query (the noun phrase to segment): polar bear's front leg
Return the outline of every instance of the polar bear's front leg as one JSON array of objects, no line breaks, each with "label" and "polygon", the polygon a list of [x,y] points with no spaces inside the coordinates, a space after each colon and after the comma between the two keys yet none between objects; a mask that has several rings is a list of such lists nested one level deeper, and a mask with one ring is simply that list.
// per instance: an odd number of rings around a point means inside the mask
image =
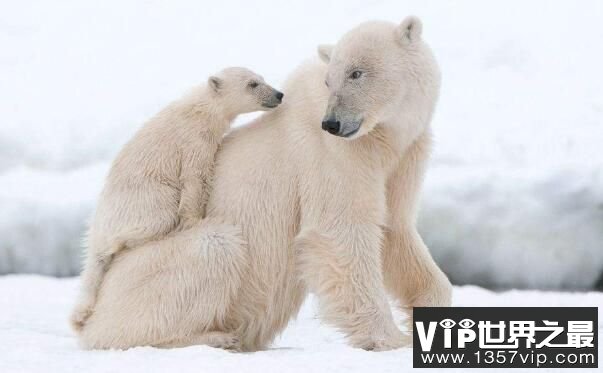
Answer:
[{"label": "polar bear's front leg", "polygon": [[401,306],[407,307],[434,306],[450,306],[451,300],[452,287],[448,279],[435,262],[416,229],[416,217],[418,208],[419,194],[428,159],[431,139],[428,133],[418,139],[408,150],[406,154],[400,161],[398,166],[389,178],[387,188],[387,204],[390,218],[386,229],[383,250],[383,267],[385,284],[388,289],[397,299]]},{"label": "polar bear's front leg", "polygon": [[410,345],[410,338],[402,334],[394,322],[384,288],[383,283],[379,245],[380,241],[380,233],[378,227],[348,229],[350,235],[343,242],[329,237],[314,230],[302,231],[295,241],[295,249],[302,278],[319,299],[322,319],[343,331],[353,346],[369,350],[388,350]]},{"label": "polar bear's front leg", "polygon": [[192,180],[185,183],[184,184],[181,194],[178,213],[180,220],[180,226],[181,230],[189,229],[198,223],[202,218],[204,214],[204,210],[207,199],[207,186],[197,180]]},{"label": "polar bear's front leg", "polygon": [[431,256],[426,246],[414,227],[400,227],[394,231],[387,232],[383,254],[384,281],[387,287],[396,297],[402,306],[411,307],[446,307],[451,305],[452,287],[447,277],[440,269]]}]

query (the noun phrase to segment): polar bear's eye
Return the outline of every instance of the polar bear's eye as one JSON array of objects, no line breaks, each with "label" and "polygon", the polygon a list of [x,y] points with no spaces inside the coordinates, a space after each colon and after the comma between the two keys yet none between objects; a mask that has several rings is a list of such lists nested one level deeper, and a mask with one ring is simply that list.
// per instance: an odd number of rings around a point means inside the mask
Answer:
[{"label": "polar bear's eye", "polygon": [[257,82],[253,81],[251,82],[249,82],[248,85],[250,88],[256,88],[259,84]]},{"label": "polar bear's eye", "polygon": [[352,72],[350,76],[351,79],[357,79],[361,77],[362,76],[362,72],[358,70],[356,70]]}]

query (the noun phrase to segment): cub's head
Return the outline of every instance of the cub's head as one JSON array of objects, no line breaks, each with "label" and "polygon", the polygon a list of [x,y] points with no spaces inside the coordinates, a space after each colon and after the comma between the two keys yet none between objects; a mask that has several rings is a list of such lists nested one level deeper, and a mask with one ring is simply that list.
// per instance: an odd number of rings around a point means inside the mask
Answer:
[{"label": "cub's head", "polygon": [[439,86],[439,71],[429,49],[421,40],[422,24],[416,17],[408,17],[398,25],[387,22],[370,22],[362,24],[349,32],[335,45],[322,45],[318,47],[319,57],[328,64],[328,68],[325,83],[329,91],[328,105],[322,124],[323,129],[334,135],[350,139],[358,138],[368,133],[378,125],[392,125],[401,121],[397,119],[403,113],[418,109],[422,110],[421,106],[433,106],[437,98]]},{"label": "cub's head", "polygon": [[208,79],[208,84],[214,96],[219,99],[226,108],[231,112],[236,114],[240,114],[258,111],[265,111],[277,107],[282,101],[284,94],[265,83],[264,79],[259,75],[245,68],[239,67],[231,67],[223,70]]}]

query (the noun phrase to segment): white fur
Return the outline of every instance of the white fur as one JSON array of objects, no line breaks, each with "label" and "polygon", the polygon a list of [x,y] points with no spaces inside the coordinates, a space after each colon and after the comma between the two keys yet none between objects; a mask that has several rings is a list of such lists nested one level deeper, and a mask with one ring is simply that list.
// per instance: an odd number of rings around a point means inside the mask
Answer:
[{"label": "white fur", "polygon": [[[238,349],[250,351],[266,348],[297,313],[309,289],[318,295],[323,319],[339,328],[354,346],[371,350],[386,350],[410,344],[395,325],[386,297],[387,290],[405,307],[450,305],[451,285],[432,259],[415,228],[418,198],[431,143],[430,122],[439,91],[439,71],[428,47],[422,41],[414,17],[398,26],[384,22],[372,22],[360,25],[344,36],[333,48],[326,48],[319,54],[330,63],[307,62],[292,74],[285,87],[286,101],[280,108],[227,135],[217,156],[213,190],[207,205],[208,220],[185,232],[119,254],[99,294],[98,306],[80,335],[84,345],[90,348],[125,348],[142,345],[177,346],[203,343],[221,346],[214,338],[222,339],[228,349],[236,339]],[[345,118],[363,118],[359,131],[350,138],[337,137],[321,130],[322,117],[330,111]],[[349,81],[349,69],[364,68],[363,80]],[[241,228],[241,236],[232,226]]]},{"label": "white fur", "polygon": [[[198,87],[181,99],[168,106],[148,122],[121,151],[114,162],[107,179],[88,233],[85,267],[82,276],[82,290],[80,299],[71,317],[72,327],[79,332],[93,312],[99,288],[114,256],[123,250],[138,247],[148,242],[162,239],[172,232],[184,230],[196,225],[204,215],[210,189],[215,153],[231,123],[238,114],[265,109],[262,104],[273,104],[275,90],[265,84],[261,77],[246,69],[240,68],[228,68],[209,78],[207,84]],[[256,87],[249,87],[250,82],[258,83]]]}]

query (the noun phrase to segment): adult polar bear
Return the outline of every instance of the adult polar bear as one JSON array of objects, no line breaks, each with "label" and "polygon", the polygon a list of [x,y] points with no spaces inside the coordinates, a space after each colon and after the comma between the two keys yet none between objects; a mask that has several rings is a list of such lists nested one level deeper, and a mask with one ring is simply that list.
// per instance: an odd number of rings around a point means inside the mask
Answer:
[{"label": "adult polar bear", "polygon": [[217,157],[214,188],[208,204],[207,220],[189,230],[121,254],[115,260],[100,291],[96,310],[79,336],[87,348],[127,348],[140,345],[179,346],[202,344],[248,351],[266,348],[297,312],[309,289],[318,295],[323,319],[341,329],[353,346],[373,350],[384,350],[405,346],[408,342],[394,323],[386,295],[386,287],[403,306],[450,305],[451,284],[432,259],[415,228],[418,194],[430,147],[430,122],[439,91],[439,71],[431,52],[421,38],[421,22],[411,16],[398,25],[382,22],[367,22],[348,32],[334,47],[319,47],[319,54],[327,63],[306,63],[294,73],[283,88],[287,99],[281,107],[227,136]]}]

